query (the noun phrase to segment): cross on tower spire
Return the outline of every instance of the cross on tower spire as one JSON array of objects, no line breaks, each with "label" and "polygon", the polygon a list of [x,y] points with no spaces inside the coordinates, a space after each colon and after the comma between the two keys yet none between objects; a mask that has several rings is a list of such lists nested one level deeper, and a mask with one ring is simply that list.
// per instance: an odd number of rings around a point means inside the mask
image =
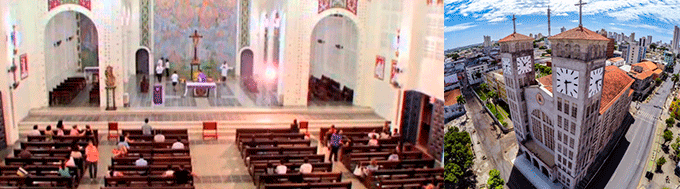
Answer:
[{"label": "cross on tower spire", "polygon": [[513,25],[513,33],[516,33],[516,28],[515,21],[516,19],[514,13],[513,15],[513,19],[512,17]]},{"label": "cross on tower spire", "polygon": [[587,4],[588,3],[583,3],[582,0],[579,0],[579,3],[577,4],[575,4],[575,6],[579,6],[579,27],[582,27],[582,9],[583,5]]}]

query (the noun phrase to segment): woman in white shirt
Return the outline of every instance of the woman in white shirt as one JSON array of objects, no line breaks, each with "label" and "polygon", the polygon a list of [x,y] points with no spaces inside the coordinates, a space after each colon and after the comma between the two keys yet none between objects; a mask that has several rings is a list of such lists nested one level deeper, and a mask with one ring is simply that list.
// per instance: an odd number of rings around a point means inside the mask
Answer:
[{"label": "woman in white shirt", "polygon": [[286,174],[287,170],[287,166],[284,165],[280,163],[279,164],[276,168],[276,170],[275,170],[277,174]]},{"label": "woman in white shirt", "polygon": [[184,149],[185,147],[183,143],[181,142],[181,138],[179,138],[178,137],[177,142],[173,143],[172,147],[170,148],[173,149]]},{"label": "woman in white shirt", "polygon": [[379,144],[378,140],[376,136],[374,136],[368,141],[368,145],[371,146],[379,146]]},{"label": "woman in white shirt", "polygon": [[171,77],[173,87],[173,91],[176,91],[176,86],[178,82],[179,77],[177,73],[177,71],[174,71]]},{"label": "woman in white shirt", "polygon": [[307,161],[309,161],[307,157],[304,158],[304,162],[300,167],[300,173],[311,173],[313,169],[313,166]]},{"label": "woman in white shirt", "polygon": [[229,66],[228,67],[226,60],[220,68],[221,70],[222,81],[225,82],[226,82],[227,74],[228,74]]},{"label": "woman in white shirt", "polygon": [[156,73],[157,80],[159,83],[162,82],[162,74],[164,70],[162,63],[160,64],[158,64],[155,69]]}]

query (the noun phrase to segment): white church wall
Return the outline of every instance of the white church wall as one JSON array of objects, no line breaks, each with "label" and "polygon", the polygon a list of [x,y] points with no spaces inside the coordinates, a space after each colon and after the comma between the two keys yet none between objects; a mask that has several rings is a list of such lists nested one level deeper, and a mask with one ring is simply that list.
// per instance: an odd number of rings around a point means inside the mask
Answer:
[{"label": "white church wall", "polygon": [[[45,79],[47,90],[50,91],[55,88],[67,78],[76,76],[76,72],[79,68],[78,63],[77,46],[78,46],[76,33],[77,27],[76,12],[63,12],[52,18],[46,29],[44,45],[46,57],[53,57],[45,61]],[[68,38],[72,38],[69,42]]]},{"label": "white church wall", "polygon": [[[323,18],[316,26],[311,41],[311,58],[310,63],[311,75],[321,79],[322,75],[326,76],[338,82],[343,86],[346,86],[352,89],[356,89],[356,83],[359,82],[356,77],[357,59],[357,46],[358,36],[355,24],[346,18],[332,17]],[[323,43],[313,42],[318,40],[323,40]],[[341,45],[342,49],[336,47],[336,45]]]},{"label": "white church wall", "polygon": [[[10,97],[10,90],[8,86],[10,86],[10,77],[8,72],[4,71],[0,73],[0,92],[2,92],[1,96],[3,104],[2,108],[3,112],[3,117],[2,117],[5,121],[5,135],[6,135],[8,144],[9,144],[18,139],[18,130],[13,120],[10,105],[11,104]],[[0,35],[4,39],[8,39],[3,36],[7,36],[11,32],[10,15],[9,7],[13,5],[6,3],[0,3]],[[10,40],[3,40],[0,43],[0,64],[4,70],[11,64],[11,51],[9,46]]]}]

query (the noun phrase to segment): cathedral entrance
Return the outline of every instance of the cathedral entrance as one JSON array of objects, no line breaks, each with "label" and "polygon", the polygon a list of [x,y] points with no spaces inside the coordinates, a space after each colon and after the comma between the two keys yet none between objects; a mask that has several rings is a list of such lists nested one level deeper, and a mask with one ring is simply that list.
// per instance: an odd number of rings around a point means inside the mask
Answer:
[{"label": "cathedral entrance", "polygon": [[357,27],[353,21],[342,15],[338,14],[334,14],[320,20],[314,28],[311,39],[311,49],[309,87],[308,103],[310,106],[341,105],[352,105],[357,84],[357,76],[358,58],[357,48],[358,38]]},{"label": "cathedral entrance", "polygon": [[49,21],[45,29],[44,51],[45,57],[45,78],[46,88],[48,92],[49,106],[64,107],[99,107],[100,100],[99,79],[98,31],[91,19],[81,13],[73,11],[64,11],[53,16]]},{"label": "cathedral entrance", "polygon": [[145,49],[138,49],[136,53],[136,74],[140,74],[147,75],[149,74],[149,52]]}]

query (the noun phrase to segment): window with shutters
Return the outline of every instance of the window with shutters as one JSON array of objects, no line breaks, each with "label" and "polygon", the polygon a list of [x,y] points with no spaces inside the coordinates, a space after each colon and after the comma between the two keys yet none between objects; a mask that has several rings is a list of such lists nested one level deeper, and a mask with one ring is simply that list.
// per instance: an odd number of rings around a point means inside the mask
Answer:
[{"label": "window with shutters", "polygon": [[577,112],[577,105],[574,103],[572,103],[572,109],[571,116],[574,118],[576,118]]},{"label": "window with shutters", "polygon": [[565,99],[564,108],[564,113],[568,115],[569,115],[569,104]]},{"label": "window with shutters", "polygon": [[569,144],[570,148],[572,148],[573,150],[574,144],[574,139],[572,138],[570,138]]},{"label": "window with shutters", "polygon": [[559,114],[557,117],[557,124],[558,128],[562,128],[562,118]]},{"label": "window with shutters", "polygon": [[557,109],[558,111],[562,111],[562,100],[559,96],[557,99]]},{"label": "window with shutters", "polygon": [[573,122],[571,122],[571,128],[570,132],[573,136],[575,133],[575,123]]}]

